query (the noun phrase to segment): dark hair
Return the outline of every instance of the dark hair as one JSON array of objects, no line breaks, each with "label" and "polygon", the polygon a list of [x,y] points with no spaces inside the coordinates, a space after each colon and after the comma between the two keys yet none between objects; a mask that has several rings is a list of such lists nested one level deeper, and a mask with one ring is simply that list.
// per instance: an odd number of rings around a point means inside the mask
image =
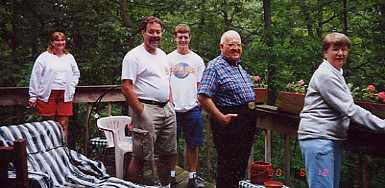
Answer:
[{"label": "dark hair", "polygon": [[176,38],[177,33],[188,33],[191,37],[190,29],[188,25],[186,24],[178,24],[175,28],[173,32],[173,33]]},{"label": "dark hair", "polygon": [[[60,32],[53,32],[50,36],[50,38],[47,50],[49,53],[53,53],[54,47],[52,44],[53,41],[59,38],[64,38],[65,41],[66,39],[66,37],[64,33]],[[67,48],[65,48],[64,51],[65,54],[69,53],[68,52]]]},{"label": "dark hair", "polygon": [[140,33],[141,32],[145,32],[146,30],[146,28],[149,23],[156,23],[160,24],[162,29],[164,28],[164,24],[163,23],[159,18],[152,16],[147,16],[146,18],[145,16],[139,26]]},{"label": "dark hair", "polygon": [[321,53],[325,53],[331,46],[344,47],[348,47],[349,50],[351,46],[351,41],[345,34],[336,32],[334,32],[326,35],[323,40],[323,49],[322,47],[323,52]]}]

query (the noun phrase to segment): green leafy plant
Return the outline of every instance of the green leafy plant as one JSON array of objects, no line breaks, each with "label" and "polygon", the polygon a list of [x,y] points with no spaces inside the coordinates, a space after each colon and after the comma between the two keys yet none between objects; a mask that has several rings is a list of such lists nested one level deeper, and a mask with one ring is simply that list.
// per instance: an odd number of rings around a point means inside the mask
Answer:
[{"label": "green leafy plant", "polygon": [[296,82],[292,82],[287,84],[287,91],[290,92],[301,93],[305,93],[307,85],[305,84],[304,80],[300,79],[302,80],[300,80]]},{"label": "green leafy plant", "polygon": [[255,88],[267,88],[267,84],[266,84],[264,79],[262,79],[262,77],[258,75],[254,76],[250,76],[252,81]]},{"label": "green leafy plant", "polygon": [[364,101],[378,103],[385,103],[385,93],[384,91],[380,92],[378,92],[374,84],[369,84],[367,87],[362,89],[358,87],[353,88],[352,90],[352,94],[355,99],[360,101]]}]

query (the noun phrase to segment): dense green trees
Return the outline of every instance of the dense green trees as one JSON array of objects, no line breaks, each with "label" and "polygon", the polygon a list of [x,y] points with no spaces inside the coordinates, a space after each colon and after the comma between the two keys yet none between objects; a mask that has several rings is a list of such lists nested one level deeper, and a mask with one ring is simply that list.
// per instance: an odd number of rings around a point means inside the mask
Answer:
[{"label": "dense green trees", "polygon": [[348,82],[353,83],[357,86],[364,86],[369,83],[378,84],[378,89],[383,90],[385,82],[385,0],[358,0],[354,1],[342,0],[338,1],[328,0],[189,0],[182,1],[162,0],[145,1],[141,0],[1,0],[0,5],[0,87],[9,86],[27,86],[33,62],[40,53],[46,49],[49,34],[54,31],[62,31],[67,34],[70,51],[76,57],[81,73],[80,85],[120,84],[121,62],[126,52],[141,43],[142,39],[137,27],[143,16],[152,15],[160,17],[166,24],[162,48],[168,53],[174,49],[172,30],[175,25],[182,22],[189,24],[193,30],[192,48],[207,61],[218,55],[218,44],[220,36],[225,30],[232,29],[240,32],[244,45],[243,59],[245,68],[252,74],[257,74],[268,79],[270,87],[276,90],[284,88],[288,82],[302,79],[309,81],[311,74],[321,61],[321,39],[324,34],[335,31],[346,33],[353,40],[353,45],[348,63],[345,67],[345,73]]},{"label": "dense green trees", "polygon": [[0,86],[26,86],[34,59],[46,48],[48,35],[53,31],[60,30],[67,34],[71,51],[77,59],[82,75],[80,85],[115,84],[119,83],[121,60],[127,51],[141,42],[141,37],[137,30],[137,26],[143,16],[150,15],[159,16],[166,24],[165,33],[162,48],[169,53],[174,47],[171,30],[177,23],[184,22],[192,27],[194,33],[192,47],[208,61],[219,53],[217,47],[221,33],[228,29],[234,29],[240,32],[243,38],[245,66],[251,73],[269,77],[270,86],[280,89],[290,81],[302,79],[307,80],[320,61],[320,40],[325,33],[335,31],[346,32],[351,38],[354,44],[348,64],[345,68],[348,81],[358,85],[363,85],[374,82],[383,88],[385,68],[384,64],[385,22],[385,2],[377,0],[363,1],[348,1],[312,0],[308,1],[294,0],[277,1],[215,0],[204,1],[200,0],[177,1],[165,0],[150,1],[118,0],[113,1],[103,0],[94,1],[88,0],[3,0],[0,4],[0,61],[3,67],[1,71]]}]

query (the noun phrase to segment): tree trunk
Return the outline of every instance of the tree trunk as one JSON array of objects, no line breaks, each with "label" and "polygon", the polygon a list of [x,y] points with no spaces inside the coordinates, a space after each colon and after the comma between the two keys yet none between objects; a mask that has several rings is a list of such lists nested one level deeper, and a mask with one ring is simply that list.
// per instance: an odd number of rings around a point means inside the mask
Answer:
[{"label": "tree trunk", "polygon": [[[274,61],[271,53],[267,54],[266,53],[266,58],[272,60],[268,63],[267,67],[268,71],[267,76],[267,80],[268,84],[270,84],[268,87],[268,97],[267,104],[273,105],[276,97],[276,93],[277,93],[276,89],[272,84],[274,79],[275,71]],[[271,7],[270,0],[263,0],[264,20],[265,38],[265,42],[268,47],[268,48],[272,48],[273,45],[271,27]]]},{"label": "tree trunk", "polygon": [[[132,33],[132,21],[129,16],[128,13],[128,7],[127,0],[121,0],[119,1],[120,5],[121,17],[122,17],[123,25],[126,27],[127,31]],[[129,47],[133,47],[132,37],[130,37],[127,39]]]},{"label": "tree trunk", "polygon": [[16,0],[12,0],[12,27],[11,31],[12,30],[10,46],[11,46],[12,61],[15,63],[17,63],[17,51],[16,53],[17,47],[17,38],[16,40],[17,32],[17,20],[18,18],[17,13]]},{"label": "tree trunk", "polygon": [[342,29],[342,33],[347,34],[348,27],[347,18],[348,14],[347,16],[347,0],[341,0],[341,21]]},{"label": "tree trunk", "polygon": [[119,3],[120,3],[120,7],[121,15],[123,22],[124,26],[129,29],[132,29],[132,25],[133,25],[131,20],[129,16],[127,10],[128,12],[128,7],[127,0],[120,0]]},{"label": "tree trunk", "polygon": [[305,21],[307,29],[307,31],[310,36],[314,36],[313,29],[313,22],[311,14],[311,7],[310,2],[306,1],[303,1],[299,3],[299,5],[301,9],[304,13]]},{"label": "tree trunk", "polygon": [[267,46],[271,47],[272,45],[271,27],[271,7],[270,0],[263,0],[264,19],[264,21],[265,37],[265,41],[267,45]]},{"label": "tree trunk", "polygon": [[323,24],[323,20],[322,5],[322,0],[318,0],[317,3],[317,18],[318,26],[317,29],[316,27],[317,35],[320,39],[322,36]]},{"label": "tree trunk", "polygon": [[224,23],[224,31],[227,31],[230,27],[230,21],[228,11],[228,4],[227,0],[224,0],[223,3],[223,7]]}]

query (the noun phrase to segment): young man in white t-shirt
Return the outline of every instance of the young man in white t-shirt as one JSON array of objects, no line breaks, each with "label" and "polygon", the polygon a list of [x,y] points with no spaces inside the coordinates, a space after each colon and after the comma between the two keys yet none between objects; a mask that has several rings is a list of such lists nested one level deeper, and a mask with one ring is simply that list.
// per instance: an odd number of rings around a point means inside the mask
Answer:
[{"label": "young man in white t-shirt", "polygon": [[[204,124],[201,115],[201,110],[197,100],[197,88],[202,76],[205,66],[201,57],[192,51],[189,47],[191,37],[190,28],[185,24],[178,24],[174,30],[174,35],[177,47],[176,50],[167,55],[171,66],[171,86],[173,102],[174,102],[177,120],[177,138],[179,138],[180,131],[182,130],[187,148],[186,146],[185,156],[189,169],[189,175],[188,188],[199,188],[204,187],[203,181],[196,173],[198,165],[199,146],[203,145],[203,130]],[[172,178],[171,183],[172,187],[176,185],[175,176],[175,163],[172,167],[171,176]]]},{"label": "young man in white t-shirt", "polygon": [[176,135],[176,119],[175,112],[172,105],[169,101],[170,97],[170,86],[169,82],[170,76],[170,68],[166,55],[159,47],[160,42],[162,35],[163,24],[158,17],[149,16],[143,19],[140,28],[143,38],[143,43],[130,51],[124,56],[122,67],[122,91],[125,96],[130,107],[129,114],[132,118],[133,125],[135,129],[133,139],[133,155],[128,170],[130,180],[139,183],[150,185],[155,185],[155,174],[153,171],[155,165],[154,158],[158,158],[156,165],[161,187],[169,188],[171,164],[175,163],[177,154]]}]

